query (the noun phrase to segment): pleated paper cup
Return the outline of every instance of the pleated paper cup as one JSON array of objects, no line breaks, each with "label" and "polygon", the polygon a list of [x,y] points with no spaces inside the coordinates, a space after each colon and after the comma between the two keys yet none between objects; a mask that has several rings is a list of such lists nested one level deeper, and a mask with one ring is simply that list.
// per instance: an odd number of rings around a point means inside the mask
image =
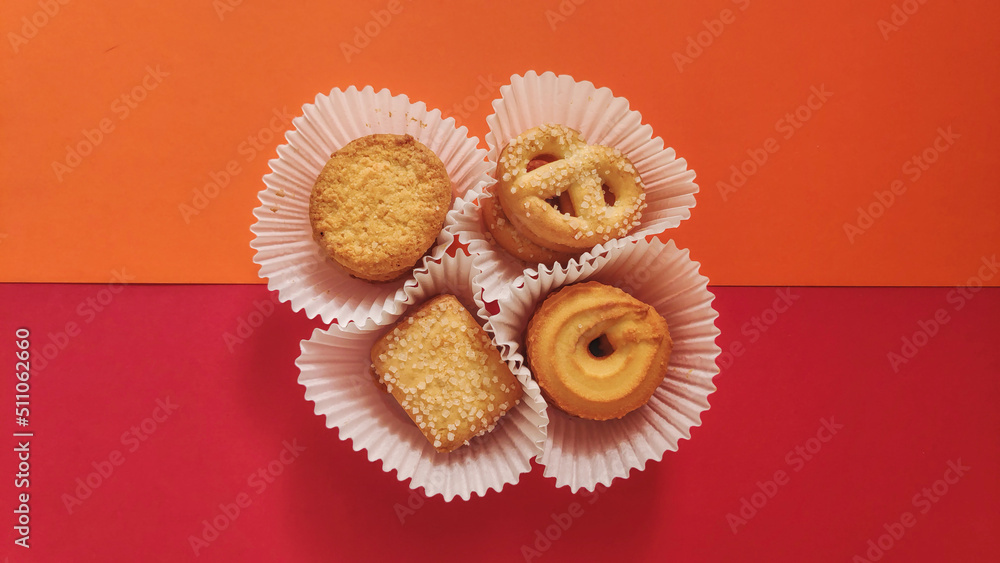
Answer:
[{"label": "pleated paper cup", "polygon": [[490,327],[495,333],[497,342],[514,357],[525,357],[522,351],[526,327],[538,304],[550,293],[565,285],[591,280],[619,287],[636,298],[652,306],[666,319],[673,344],[666,377],[647,404],[617,420],[593,421],[568,415],[553,407],[549,408],[548,435],[540,462],[544,467],[544,476],[555,478],[557,487],[592,490],[599,484],[608,485],[616,478],[627,478],[632,469],[642,470],[648,461],[659,461],[666,451],[677,451],[679,440],[690,438],[691,427],[700,426],[702,413],[709,408],[708,396],[716,390],[712,378],[720,372],[715,361],[721,351],[715,342],[720,333],[714,322],[718,315],[711,305],[714,295],[707,289],[708,279],[699,274],[699,263],[692,261],[687,250],[678,249],[673,241],[666,243],[654,241],[621,241],[604,256],[581,268],[525,276],[519,279],[509,298],[501,301],[499,313],[490,317]]},{"label": "pleated paper cup", "polygon": [[[625,98],[617,97],[607,88],[599,88],[587,81],[577,81],[570,76],[530,71],[523,75],[513,75],[509,84],[500,88],[501,97],[493,102],[494,113],[487,118],[490,173],[494,175],[501,151],[513,139],[528,129],[548,123],[557,123],[578,130],[589,144],[610,146],[620,149],[634,164],[644,183],[647,205],[635,230],[621,240],[636,240],[674,228],[690,216],[690,208],[695,206],[695,195],[699,190],[693,170],[688,170],[686,160],[677,157],[673,149],[665,146],[662,137],[654,137],[652,126],[642,123],[642,114],[632,109]],[[526,264],[497,247],[483,267],[498,272],[499,284],[485,289],[490,297],[499,297],[514,271],[526,269],[535,273],[553,268],[539,264]],[[481,219],[481,210],[469,208],[463,211],[466,215],[479,214],[478,224],[463,225],[480,231],[478,237],[492,246]],[[575,261],[579,264],[604,253],[609,242],[582,253]],[[481,204],[482,200],[493,196],[485,188],[490,184],[481,184],[474,199]],[[478,235],[470,233],[469,238],[475,239]]]},{"label": "pleated paper cup", "polygon": [[326,323],[354,324],[363,329],[381,325],[402,310],[405,288],[415,285],[412,275],[391,282],[375,283],[353,278],[327,256],[314,239],[308,215],[310,194],[315,181],[332,154],[354,139],[377,133],[409,134],[432,150],[443,162],[452,183],[453,195],[459,197],[479,183],[488,180],[486,151],[478,148],[478,139],[468,137],[466,127],[457,127],[453,118],[443,119],[440,110],[427,108],[423,102],[412,102],[404,95],[392,96],[388,90],[375,91],[370,85],[361,90],[351,85],[346,91],[335,89],[327,95],[317,95],[314,102],[303,106],[303,115],[293,119],[294,129],[286,134],[287,144],[277,147],[278,158],[268,162],[272,172],[263,177],[266,187],[258,195],[261,205],[253,211],[257,220],[251,229],[255,236],[250,246],[257,251],[253,261],[260,266],[259,276],[268,280],[268,289],[277,290],[280,301],[289,301],[294,311],[303,310],[311,318],[318,316]]},{"label": "pleated paper cup", "polygon": [[642,123],[641,113],[631,109],[628,100],[616,96],[606,87],[599,88],[589,81],[577,81],[570,76],[546,72],[540,75],[532,70],[523,75],[512,75],[510,84],[500,87],[501,98],[492,102],[495,113],[486,118],[489,129],[486,138],[491,173],[495,172],[500,153],[508,143],[526,130],[548,123],[557,123],[579,131],[587,143],[618,148],[626,155],[636,168],[645,186],[647,206],[637,227],[629,236],[637,239],[678,226],[682,220],[689,218],[699,187],[694,182],[696,172],[688,169],[686,161],[677,157],[673,149],[665,146],[662,137],[654,137],[652,126]]},{"label": "pleated paper cup", "polygon": [[[447,502],[457,497],[467,500],[473,495],[484,496],[489,489],[500,491],[507,484],[515,484],[522,474],[531,470],[531,460],[541,453],[548,421],[545,402],[519,355],[501,354],[521,383],[524,392],[519,404],[500,419],[493,431],[472,439],[469,444],[449,453],[437,452],[390,394],[383,391],[374,381],[370,373],[370,349],[386,328],[357,332],[347,331],[335,325],[324,330],[316,329],[308,340],[304,340],[296,364],[300,370],[299,382],[306,388],[305,399],[315,402],[315,413],[325,417],[327,428],[337,428],[341,439],[351,440],[355,451],[366,450],[370,461],[380,461],[383,471],[394,472],[400,481],[408,480],[411,489],[423,488],[427,496],[442,495]],[[479,290],[473,283],[473,260],[459,249],[453,258],[447,254],[442,250],[426,260],[428,268],[417,274],[419,286],[410,292],[413,307],[442,292],[453,294],[482,321],[486,314],[475,304]]]}]

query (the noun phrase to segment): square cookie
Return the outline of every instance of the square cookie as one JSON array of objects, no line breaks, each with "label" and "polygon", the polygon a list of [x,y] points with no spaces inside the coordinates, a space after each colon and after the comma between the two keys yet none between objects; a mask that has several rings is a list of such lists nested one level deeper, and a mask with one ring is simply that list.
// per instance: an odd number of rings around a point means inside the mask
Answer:
[{"label": "square cookie", "polygon": [[375,343],[371,351],[372,369],[386,389],[392,395],[437,451],[448,452],[468,443],[470,439],[493,429],[499,419],[517,404],[522,394],[521,386],[472,314],[452,295],[440,295],[428,301],[403,317]]}]

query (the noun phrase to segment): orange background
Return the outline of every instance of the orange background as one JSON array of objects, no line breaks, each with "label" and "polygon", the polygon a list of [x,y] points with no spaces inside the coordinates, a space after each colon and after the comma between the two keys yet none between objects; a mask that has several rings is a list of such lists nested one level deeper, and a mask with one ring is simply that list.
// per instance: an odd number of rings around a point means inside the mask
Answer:
[{"label": "orange background", "polygon": [[[269,133],[275,111],[299,115],[301,105],[336,87],[371,84],[442,109],[483,139],[491,101],[512,73],[549,70],[589,80],[627,99],[697,173],[701,191],[692,218],[670,234],[698,260],[715,285],[964,285],[1000,244],[1000,184],[995,173],[1000,71],[1000,4],[984,2],[882,0],[862,3],[738,0],[678,3],[530,2],[401,2],[401,10],[349,62],[341,47],[391,5],[387,0],[326,3],[246,1],[219,15],[226,1],[190,3],[68,2],[17,0],[0,4],[0,77],[0,281],[103,282],[122,267],[139,282],[258,283],[249,242],[257,191],[281,136]],[[843,227],[899,178],[907,189],[867,231],[850,242]],[[770,137],[780,146],[742,187],[723,198],[718,185]],[[916,182],[902,169],[906,161],[933,145],[938,128],[950,128],[960,136]],[[178,208],[235,159],[238,171],[201,212],[185,221]],[[833,95],[787,140],[778,120],[808,102],[811,88],[824,86]],[[108,131],[89,155],[59,181],[52,167],[105,120]],[[721,33],[679,69],[675,58],[728,8]],[[121,98],[142,83],[149,67],[168,74],[125,116]],[[891,21],[894,6],[919,9],[885,39],[878,20]],[[475,97],[481,80],[492,85],[483,100]],[[247,138],[257,136],[262,150],[251,149]],[[45,23],[33,28],[21,18]]]}]

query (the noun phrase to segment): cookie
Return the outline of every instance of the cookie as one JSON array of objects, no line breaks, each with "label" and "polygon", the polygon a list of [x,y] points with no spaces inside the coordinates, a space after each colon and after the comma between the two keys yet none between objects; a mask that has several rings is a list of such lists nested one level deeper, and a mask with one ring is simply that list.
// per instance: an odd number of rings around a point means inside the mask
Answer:
[{"label": "cookie", "polygon": [[390,281],[408,273],[434,243],[443,225],[452,198],[451,183],[443,163],[430,149],[409,135],[376,134],[354,140],[333,154],[318,177],[311,193],[309,214],[314,236],[327,254],[352,276],[371,281]]},{"label": "cookie", "polygon": [[672,348],[672,343],[665,319],[651,306],[614,287],[592,281],[565,287],[547,296],[528,323],[526,338],[527,357],[532,371],[549,403],[569,414],[593,420],[620,418],[645,404],[665,377]]},{"label": "cookie", "polygon": [[543,264],[551,266],[557,262],[566,262],[578,254],[557,252],[538,245],[529,239],[520,234],[504,213],[497,196],[481,198],[482,215],[485,231],[493,242],[515,257],[530,264]]},{"label": "cookie", "polygon": [[[496,194],[506,215],[520,234],[542,247],[565,253],[579,252],[612,239],[627,236],[640,222],[645,204],[644,186],[634,166],[618,148],[587,144],[579,132],[559,124],[546,124],[524,132],[509,143],[500,154],[496,172]],[[531,163],[544,160],[541,166],[533,167]]]},{"label": "cookie", "polygon": [[492,430],[500,418],[518,403],[522,395],[522,389],[486,333],[454,295],[439,295],[408,314],[376,341],[371,350],[372,370],[379,382],[397,401],[432,446],[439,452],[449,452],[469,442],[474,437]]}]

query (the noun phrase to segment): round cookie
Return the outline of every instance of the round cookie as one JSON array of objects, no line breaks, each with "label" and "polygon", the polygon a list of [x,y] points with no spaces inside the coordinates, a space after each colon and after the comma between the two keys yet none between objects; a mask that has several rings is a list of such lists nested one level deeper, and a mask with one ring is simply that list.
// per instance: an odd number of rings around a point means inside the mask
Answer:
[{"label": "round cookie", "polygon": [[527,356],[530,367],[546,398],[560,410],[586,419],[601,420],[620,418],[645,404],[665,377],[672,346],[666,321],[654,308],[617,288],[596,282],[586,282],[565,287],[547,296],[528,323],[526,340]]},{"label": "round cookie", "polygon": [[452,199],[451,184],[443,163],[430,149],[409,135],[377,134],[355,139],[333,154],[319,175],[311,193],[309,214],[314,236],[327,253],[352,276],[371,281],[389,281],[406,274],[434,243],[443,224]]}]

